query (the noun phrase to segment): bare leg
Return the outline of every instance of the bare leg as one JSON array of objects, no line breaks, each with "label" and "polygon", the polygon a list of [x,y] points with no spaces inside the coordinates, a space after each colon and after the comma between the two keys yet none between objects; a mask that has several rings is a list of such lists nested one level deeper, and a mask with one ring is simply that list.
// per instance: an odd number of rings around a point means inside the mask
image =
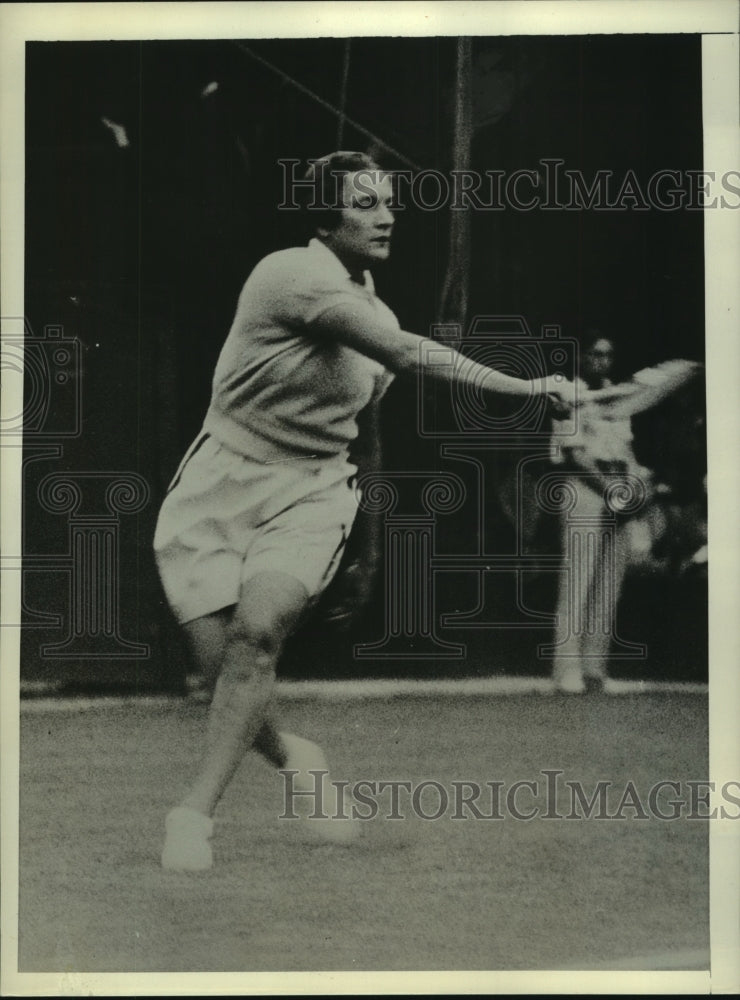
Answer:
[{"label": "bare leg", "polygon": [[[226,648],[230,623],[234,613],[233,606],[184,625],[192,652],[213,698]],[[266,758],[269,763],[278,768],[285,766],[286,755],[274,721],[267,715],[258,731],[251,748]]]},{"label": "bare leg", "polygon": [[[220,671],[210,710],[205,755],[200,771],[180,806],[210,817],[239,764],[261,730],[273,688],[276,664],[285,641],[299,619],[308,601],[308,594],[300,582],[286,574],[266,572],[257,575],[246,582],[227,628]],[[189,629],[194,649],[210,647],[218,642],[219,630],[213,626],[212,616],[190,623]]]},{"label": "bare leg", "polygon": [[229,626],[234,612],[235,605],[186,623],[183,627],[188,639],[189,646],[205,683],[212,693],[217,682],[224,656]]},{"label": "bare leg", "polygon": [[[167,834],[162,855],[162,867],[180,870],[202,870],[212,867],[212,853],[209,841],[213,831],[212,817],[219,800],[249,748],[259,751],[274,765],[295,772],[295,787],[309,792],[315,800],[314,771],[325,772],[321,778],[325,815],[337,813],[324,755],[317,745],[291,734],[278,732],[268,714],[277,663],[285,642],[307,606],[308,593],[301,583],[285,573],[261,572],[243,586],[239,601],[231,613],[221,612],[198,619],[187,626],[192,648],[204,672],[212,674],[220,669],[209,714],[206,750],[200,770],[183,801],[167,815]],[[356,824],[331,822],[329,818],[311,823],[312,830],[322,838],[347,844],[357,836]]]}]

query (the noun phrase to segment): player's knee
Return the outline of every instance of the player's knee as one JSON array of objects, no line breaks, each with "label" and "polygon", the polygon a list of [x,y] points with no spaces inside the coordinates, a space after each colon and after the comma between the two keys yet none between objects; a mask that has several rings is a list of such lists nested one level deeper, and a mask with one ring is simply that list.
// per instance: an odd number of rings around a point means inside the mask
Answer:
[{"label": "player's knee", "polygon": [[231,665],[231,671],[245,671],[251,675],[255,673],[262,675],[273,673],[285,638],[278,622],[268,618],[236,614],[228,632],[228,642],[236,656],[226,656],[227,663]]}]

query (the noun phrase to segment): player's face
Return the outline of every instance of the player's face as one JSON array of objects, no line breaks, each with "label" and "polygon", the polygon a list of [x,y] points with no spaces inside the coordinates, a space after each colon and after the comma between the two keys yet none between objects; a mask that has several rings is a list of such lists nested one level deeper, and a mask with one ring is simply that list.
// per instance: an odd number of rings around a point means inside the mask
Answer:
[{"label": "player's face", "polygon": [[341,220],[335,230],[320,232],[323,240],[349,270],[364,269],[389,258],[391,235],[394,219],[390,206],[393,195],[391,178],[376,171],[360,171],[344,176]]},{"label": "player's face", "polygon": [[586,377],[599,378],[607,378],[611,372],[614,358],[614,351],[612,343],[606,338],[600,338],[591,345],[584,355],[584,373]]}]

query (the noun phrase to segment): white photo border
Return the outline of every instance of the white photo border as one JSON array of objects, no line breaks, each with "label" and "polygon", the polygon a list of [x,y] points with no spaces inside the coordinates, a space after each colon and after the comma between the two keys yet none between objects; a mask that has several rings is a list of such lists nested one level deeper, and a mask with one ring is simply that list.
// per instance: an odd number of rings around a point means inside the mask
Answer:
[{"label": "white photo border", "polygon": [[[734,0],[594,0],[501,0],[469,3],[120,3],[0,4],[0,94],[2,315],[24,316],[23,264],[24,116],[24,52],[26,40],[168,39],[402,35],[537,35],[647,33],[702,33],[705,170],[737,170],[740,163],[738,92],[738,3]],[[6,995],[195,995],[496,992],[730,993],[740,989],[740,823],[727,819],[710,823],[711,887],[711,972],[594,972],[346,973],[30,974],[17,972],[18,894],[19,630],[1,629],[2,675],[2,994]],[[740,410],[737,379],[740,374],[740,214],[728,207],[705,212],[705,268],[708,410],[710,779],[717,787],[740,776],[740,733],[736,722],[740,700],[740,551],[738,530],[740,499]],[[2,481],[2,550],[20,551],[20,448],[0,450]],[[2,588],[2,620],[18,621],[20,602],[16,581],[9,579]]]}]

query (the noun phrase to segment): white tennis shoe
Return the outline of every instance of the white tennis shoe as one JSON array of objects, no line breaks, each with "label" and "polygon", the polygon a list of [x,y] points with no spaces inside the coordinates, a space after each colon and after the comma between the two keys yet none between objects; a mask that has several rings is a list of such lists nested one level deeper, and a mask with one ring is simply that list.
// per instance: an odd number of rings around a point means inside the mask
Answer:
[{"label": "white tennis shoe", "polygon": [[213,820],[201,813],[186,807],[176,807],[170,811],[165,820],[166,837],[161,859],[162,867],[169,870],[192,871],[201,871],[211,868],[213,864],[213,857],[210,839],[213,833]]},{"label": "white tennis shoe", "polygon": [[[284,770],[297,771],[293,778],[294,792],[315,793],[294,795],[291,808],[305,823],[306,828],[317,838],[325,842],[348,845],[356,841],[360,834],[360,821],[350,818],[351,802],[338,800],[337,789],[329,778],[327,760],[321,748],[316,744],[290,733],[281,733],[280,737],[286,753],[286,762]],[[320,776],[309,772],[324,772]]]}]

